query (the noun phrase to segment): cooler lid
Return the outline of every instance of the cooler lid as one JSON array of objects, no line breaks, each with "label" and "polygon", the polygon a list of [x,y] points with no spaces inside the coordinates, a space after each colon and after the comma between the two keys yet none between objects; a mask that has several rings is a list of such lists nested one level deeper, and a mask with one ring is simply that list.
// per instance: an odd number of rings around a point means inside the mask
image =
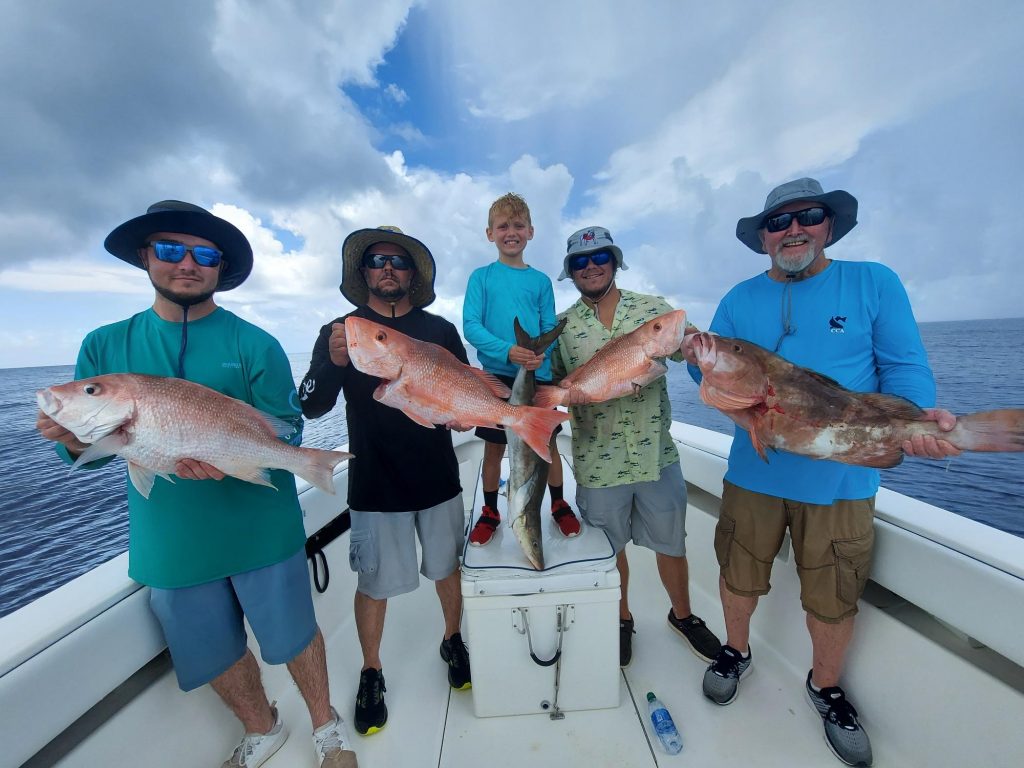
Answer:
[{"label": "cooler lid", "polygon": [[[585,577],[581,580],[579,575],[605,573],[615,568],[616,556],[610,541],[603,531],[588,525],[581,519],[582,530],[578,536],[569,539],[563,536],[551,516],[546,496],[541,516],[541,524],[545,569],[537,571],[526,557],[510,526],[504,480],[498,498],[498,509],[503,519],[489,543],[481,546],[464,545],[462,573],[464,582],[471,581],[516,579],[520,592],[561,591],[568,589],[578,589],[584,581],[592,587],[601,586],[606,579]],[[567,500],[574,496],[571,469],[566,465],[565,489]],[[474,514],[470,526],[470,531],[481,513],[482,504],[474,504]],[[505,458],[502,465],[502,478],[508,477],[508,464]],[[476,500],[482,500],[483,494],[478,481]],[[525,578],[537,583],[531,584],[520,583]]]}]

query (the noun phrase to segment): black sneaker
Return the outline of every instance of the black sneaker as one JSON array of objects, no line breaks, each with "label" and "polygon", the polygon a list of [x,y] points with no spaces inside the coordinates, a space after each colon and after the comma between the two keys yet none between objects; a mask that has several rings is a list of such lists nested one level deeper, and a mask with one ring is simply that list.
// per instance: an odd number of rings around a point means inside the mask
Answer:
[{"label": "black sneaker", "polygon": [[441,658],[448,664],[448,680],[451,687],[456,690],[466,690],[472,688],[470,661],[468,651],[459,633],[455,633],[448,640],[442,640],[440,651]]},{"label": "black sneaker", "polygon": [[620,667],[624,668],[629,666],[632,656],[632,634],[635,634],[634,623],[633,618],[627,619],[620,619],[619,635],[620,641]]},{"label": "black sneaker", "polygon": [[812,670],[808,674],[805,688],[811,704],[823,720],[825,740],[830,749],[838,759],[850,766],[871,766],[873,759],[869,738],[859,722],[856,710],[846,698],[845,692],[838,686],[822,688],[819,692],[811,688]]},{"label": "black sneaker", "polygon": [[715,703],[723,706],[731,703],[738,694],[738,687],[740,679],[750,671],[752,660],[752,655],[749,648],[746,658],[729,645],[724,645],[717,656],[705,672],[702,685],[702,689],[705,696]]},{"label": "black sneaker", "polygon": [[706,626],[705,622],[694,614],[681,620],[675,616],[674,611],[671,607],[668,616],[668,624],[684,638],[695,655],[709,663],[714,661],[722,647],[720,641]]},{"label": "black sneaker", "polygon": [[381,670],[370,668],[362,671],[356,701],[354,719],[355,728],[360,734],[370,735],[381,730],[387,721],[388,713],[383,694],[386,690],[384,679]]}]

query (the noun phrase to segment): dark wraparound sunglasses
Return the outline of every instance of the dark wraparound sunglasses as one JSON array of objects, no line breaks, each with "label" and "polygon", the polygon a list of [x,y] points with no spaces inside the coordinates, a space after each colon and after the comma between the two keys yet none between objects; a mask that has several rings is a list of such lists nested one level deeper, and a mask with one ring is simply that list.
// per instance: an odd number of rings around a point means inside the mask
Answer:
[{"label": "dark wraparound sunglasses", "polygon": [[763,226],[768,232],[775,233],[787,230],[794,219],[803,227],[820,225],[829,213],[824,207],[812,207],[798,211],[779,214],[766,218]]},{"label": "dark wraparound sunglasses", "polygon": [[402,255],[383,254],[373,253],[364,254],[362,262],[364,267],[374,269],[383,269],[389,261],[393,270],[406,271],[414,268],[414,262],[411,257]]},{"label": "dark wraparound sunglasses", "polygon": [[191,252],[193,258],[197,265],[210,268],[216,267],[220,264],[223,256],[222,252],[215,248],[204,246],[187,246],[181,243],[166,241],[154,241],[147,244],[153,249],[154,254],[158,260],[170,263],[178,263],[182,261],[187,253]]},{"label": "dark wraparound sunglasses", "polygon": [[612,259],[612,254],[607,251],[599,251],[594,253],[577,255],[570,258],[569,261],[570,271],[577,271],[586,268],[588,262],[592,262],[596,266],[602,266],[608,263]]}]

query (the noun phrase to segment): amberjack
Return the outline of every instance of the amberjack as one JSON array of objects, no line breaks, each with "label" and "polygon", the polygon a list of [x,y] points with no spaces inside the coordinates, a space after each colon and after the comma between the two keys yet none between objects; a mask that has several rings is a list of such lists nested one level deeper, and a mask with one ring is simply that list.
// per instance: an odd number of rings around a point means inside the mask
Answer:
[{"label": "amberjack", "polygon": [[[510,470],[507,487],[508,499],[508,518],[514,534],[528,560],[538,570],[544,570],[544,561],[541,522],[541,505],[546,490],[550,464],[541,459],[518,434],[511,430],[506,430]],[[517,345],[540,355],[558,338],[566,323],[566,318],[559,322],[553,329],[537,337],[530,337],[515,318],[514,329]],[[509,401],[511,405],[532,405],[537,389],[535,372],[520,365],[514,381]]]}]

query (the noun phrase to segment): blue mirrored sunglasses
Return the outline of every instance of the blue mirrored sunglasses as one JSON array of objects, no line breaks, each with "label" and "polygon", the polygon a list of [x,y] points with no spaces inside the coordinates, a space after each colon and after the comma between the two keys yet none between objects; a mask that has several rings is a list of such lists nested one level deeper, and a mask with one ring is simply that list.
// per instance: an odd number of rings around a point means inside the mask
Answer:
[{"label": "blue mirrored sunglasses", "polygon": [[414,263],[411,257],[403,255],[382,254],[374,253],[365,253],[362,262],[364,267],[375,269],[383,269],[388,262],[390,262],[392,269],[400,271],[410,270],[414,267]]},{"label": "blue mirrored sunglasses", "polygon": [[164,262],[177,263],[182,261],[187,253],[191,252],[194,260],[198,265],[210,268],[218,266],[221,262],[223,253],[215,248],[204,246],[187,246],[181,243],[169,241],[154,241],[147,244],[152,248],[157,259]]},{"label": "blue mirrored sunglasses", "polygon": [[768,232],[775,233],[784,231],[790,227],[794,217],[800,225],[805,227],[818,225],[822,223],[828,214],[827,210],[822,207],[812,207],[798,211],[779,214],[766,218],[763,226]]},{"label": "blue mirrored sunglasses", "polygon": [[569,261],[570,271],[577,271],[586,268],[588,262],[592,262],[596,266],[602,266],[608,263],[612,258],[612,254],[608,251],[597,251],[599,252],[578,255],[570,257]]}]

